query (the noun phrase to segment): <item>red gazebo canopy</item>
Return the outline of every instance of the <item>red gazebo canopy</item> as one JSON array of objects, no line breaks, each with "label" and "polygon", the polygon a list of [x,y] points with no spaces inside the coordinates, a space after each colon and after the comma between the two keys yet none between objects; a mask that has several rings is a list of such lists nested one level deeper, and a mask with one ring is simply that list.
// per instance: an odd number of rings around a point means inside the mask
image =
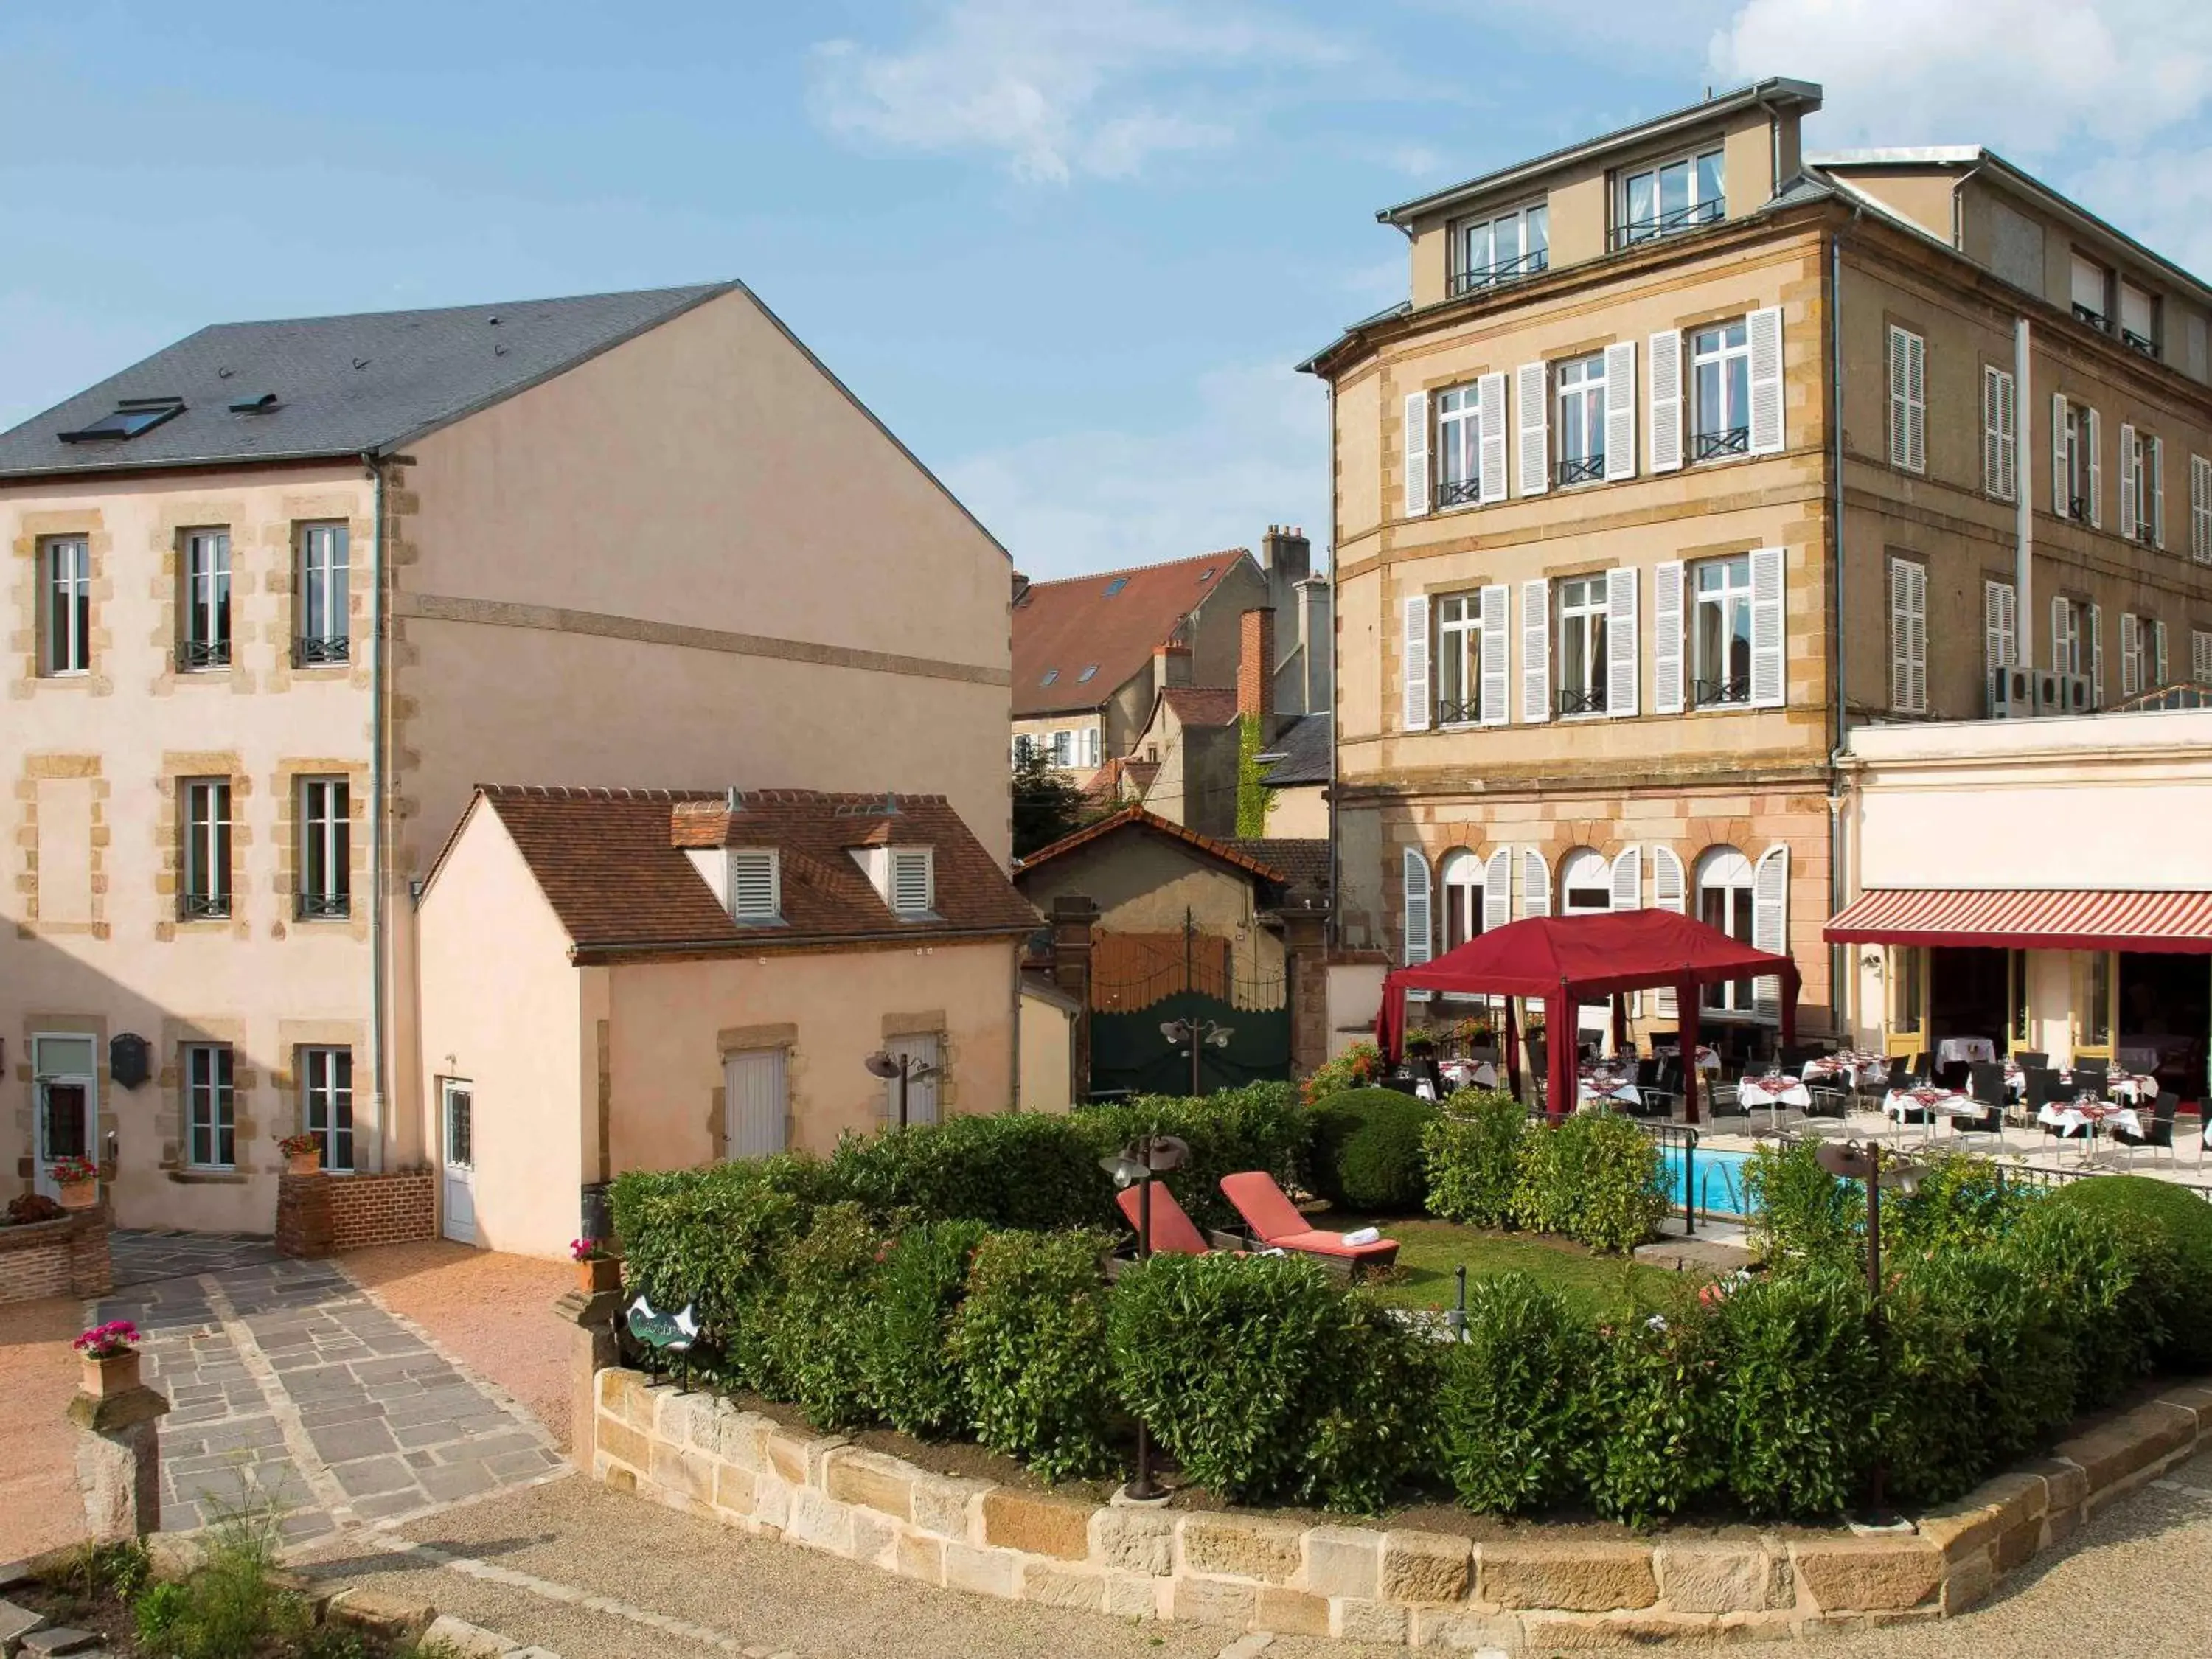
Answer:
[{"label": "red gazebo canopy", "polygon": [[[1696,1041],[1700,987],[1772,975],[1782,979],[1781,1035],[1784,1045],[1793,1043],[1800,975],[1791,957],[1755,949],[1703,922],[1674,911],[1648,908],[1576,916],[1529,918],[1487,933],[1427,963],[1395,970],[1386,977],[1376,1034],[1386,1056],[1395,1061],[1403,1048],[1406,993],[1419,990],[1544,1000],[1548,1029],[1571,1035],[1548,1045],[1551,1110],[1556,1115],[1568,1109],[1573,1098],[1576,1009],[1579,1004],[1640,989],[1673,988],[1677,993],[1684,1054],[1692,1055]],[[1695,1067],[1684,1067],[1689,1116],[1695,1120]]]}]

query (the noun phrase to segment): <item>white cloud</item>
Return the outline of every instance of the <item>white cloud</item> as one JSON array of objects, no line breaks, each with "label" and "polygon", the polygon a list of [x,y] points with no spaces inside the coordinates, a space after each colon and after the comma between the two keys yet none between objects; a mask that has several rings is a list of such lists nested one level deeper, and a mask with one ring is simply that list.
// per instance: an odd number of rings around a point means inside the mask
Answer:
[{"label": "white cloud", "polygon": [[1747,0],[1712,37],[1710,60],[1717,76],[1733,81],[1782,73],[1821,82],[1828,96],[1814,142],[1983,143],[2026,158],[2065,153],[2081,142],[2134,145],[2168,125],[2194,118],[2212,95],[2212,7],[2199,0]]},{"label": "white cloud", "polygon": [[811,92],[815,118],[833,133],[862,143],[930,153],[993,155],[1023,181],[1064,184],[1078,174],[1117,179],[1138,173],[1154,155],[1224,146],[1236,137],[1234,100],[1220,89],[1195,84],[1206,71],[1334,62],[1341,49],[1318,33],[1223,5],[1187,8],[1177,0],[1090,0],[1079,6],[1020,0],[949,0],[932,23],[903,50],[877,51],[845,39],[816,47]]},{"label": "white cloud", "polygon": [[2212,273],[2212,144],[2170,148],[2109,156],[2071,173],[2061,182],[2069,194],[2156,252],[2199,275]]},{"label": "white cloud", "polygon": [[1303,525],[1319,552],[1327,540],[1327,398],[1318,382],[1280,366],[1255,366],[1219,368],[1200,377],[1195,416],[1182,425],[1146,431],[1091,430],[1042,436],[973,456],[944,470],[947,483],[1012,551],[1017,568],[1039,580],[1168,559],[1220,547],[1254,545],[1269,522]]}]

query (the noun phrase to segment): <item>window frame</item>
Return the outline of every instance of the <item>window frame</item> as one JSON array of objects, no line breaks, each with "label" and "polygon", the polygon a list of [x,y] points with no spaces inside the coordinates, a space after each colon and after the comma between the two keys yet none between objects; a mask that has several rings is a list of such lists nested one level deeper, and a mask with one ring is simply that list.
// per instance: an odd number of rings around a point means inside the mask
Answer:
[{"label": "window frame", "polygon": [[[1436,511],[1480,503],[1481,495],[1480,382],[1473,380],[1439,391],[1431,400],[1433,432],[1431,465],[1435,471],[1432,484]],[[1455,453],[1462,472],[1450,477]]]},{"label": "window frame", "polygon": [[[182,1044],[180,1072],[184,1093],[185,1164],[191,1169],[229,1170],[236,1168],[235,1119],[235,1048],[230,1042],[207,1042]],[[204,1133],[207,1156],[202,1157]]]},{"label": "window frame", "polygon": [[[296,803],[298,836],[295,920],[342,920],[350,916],[350,856],[351,851],[350,778],[343,775],[320,775],[299,778]],[[323,878],[319,884],[314,878],[319,863]]]},{"label": "window frame", "polygon": [[180,921],[222,921],[231,918],[235,908],[234,856],[232,780],[227,777],[190,777],[179,781],[179,841],[178,902]]},{"label": "window frame", "polygon": [[[1455,296],[1492,288],[1524,276],[1540,273],[1549,268],[1548,204],[1547,197],[1507,210],[1455,222],[1451,228],[1450,252],[1453,264],[1449,291]],[[1486,252],[1495,255],[1497,227],[1510,222],[1515,225],[1517,252],[1510,260],[1493,259],[1480,267],[1470,264],[1468,241],[1474,232],[1488,232]],[[1534,225],[1544,246],[1534,246],[1529,228]]]},{"label": "window frame", "polygon": [[[1481,719],[1481,647],[1480,589],[1471,589],[1435,596],[1431,602],[1435,635],[1431,668],[1435,690],[1435,711],[1437,728],[1457,730],[1479,725]],[[1448,699],[1447,690],[1451,678],[1445,665],[1454,662],[1463,696],[1455,702]],[[1454,658],[1450,645],[1454,635],[1459,638],[1458,655]],[[1446,612],[1454,608],[1462,613],[1455,617]]]},{"label": "window frame", "polygon": [[[1692,562],[1688,567],[1690,708],[1693,710],[1751,707],[1753,580],[1750,551]],[[1737,637],[1731,627],[1739,606],[1742,623],[1741,639],[1746,659],[1742,674],[1709,674],[1703,616],[1708,605],[1723,613],[1721,639],[1730,643]],[[1741,586],[1732,580],[1709,595],[1702,585],[1701,577],[1707,569],[1724,569],[1733,577],[1741,565]]]},{"label": "window frame", "polygon": [[1437,884],[1443,911],[1443,949],[1449,951],[1480,936],[1484,932],[1486,860],[1463,846],[1449,851],[1439,863]]},{"label": "window frame", "polygon": [[348,1044],[301,1045],[295,1054],[301,1092],[301,1133],[314,1135],[323,1142],[322,1168],[328,1172],[349,1173],[355,1170],[356,1129],[353,1111],[353,1050]]},{"label": "window frame", "polygon": [[[2083,672],[2081,644],[2083,611],[2081,603],[2066,595],[2053,596],[2052,672],[2077,677]],[[2063,617],[2066,625],[2062,629],[2058,624]]]},{"label": "window frame", "polygon": [[[1607,713],[1610,675],[1608,574],[1601,572],[1589,575],[1556,579],[1553,585],[1553,703],[1561,718],[1601,716]],[[1580,687],[1568,684],[1569,639],[1576,636],[1584,659]],[[1583,597],[1571,605],[1567,596],[1570,589],[1579,589]]]},{"label": "window frame", "polygon": [[[1717,141],[1619,170],[1613,191],[1615,213],[1613,246],[1620,248],[1686,232],[1726,218],[1727,189],[1725,143]],[[1664,175],[1677,166],[1685,168],[1686,200],[1682,207],[1671,210],[1664,207]],[[1638,180],[1651,180],[1650,217],[1643,221],[1633,216],[1634,190]],[[1703,162],[1714,162],[1717,192],[1708,198],[1699,194],[1704,180]]]},{"label": "window frame", "polygon": [[[1756,862],[1733,845],[1716,845],[1704,849],[1692,863],[1689,873],[1689,899],[1693,917],[1743,943],[1751,944],[1756,921]],[[1756,980],[1749,978],[1711,983],[1699,988],[1699,1013],[1751,1018],[1757,1014]],[[1740,883],[1708,879],[1714,866],[1723,856],[1731,857],[1742,866],[1743,874]],[[1707,894],[1723,898],[1719,920],[1708,915]]]},{"label": "window frame", "polygon": [[[1551,412],[1553,416],[1553,486],[1559,488],[1605,482],[1607,384],[1605,351],[1601,350],[1547,363]],[[1587,447],[1580,456],[1569,453],[1569,433],[1578,428]],[[1570,404],[1579,404],[1583,417],[1571,427],[1569,419]],[[1571,385],[1569,371],[1578,373]]]},{"label": "window frame", "polygon": [[[91,672],[92,564],[89,536],[78,534],[46,537],[38,543],[40,569],[40,666],[41,678],[64,678],[87,677]],[[65,555],[70,556],[72,569],[64,575],[60,562]],[[57,626],[66,616],[67,628]]]},{"label": "window frame", "polygon": [[[1690,465],[1750,454],[1751,348],[1747,315],[1687,331]],[[1741,421],[1708,429],[1704,418],[1703,371],[1709,366],[1716,368],[1723,410],[1741,416]],[[1698,342],[1710,336],[1721,336],[1721,343],[1711,350],[1702,349]],[[1741,387],[1732,394],[1732,371],[1740,371]],[[1725,338],[1731,331],[1741,337],[1733,344]]]},{"label": "window frame", "polygon": [[230,534],[228,526],[208,526],[183,532],[183,555],[179,561],[182,587],[177,660],[179,669],[191,672],[228,670],[234,650],[234,576]]},{"label": "window frame", "polygon": [[[350,564],[349,526],[343,520],[302,522],[296,533],[295,565],[297,585],[294,611],[293,664],[299,668],[339,666],[350,661],[349,590]],[[322,626],[319,633],[314,626],[319,610]]]}]

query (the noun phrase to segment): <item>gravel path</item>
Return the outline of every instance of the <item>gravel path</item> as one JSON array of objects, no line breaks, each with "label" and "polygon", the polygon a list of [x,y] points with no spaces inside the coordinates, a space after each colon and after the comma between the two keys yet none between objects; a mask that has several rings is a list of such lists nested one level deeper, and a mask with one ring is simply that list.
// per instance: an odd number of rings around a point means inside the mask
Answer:
[{"label": "gravel path", "polygon": [[85,1518],[76,1492],[75,1431],[63,1415],[77,1386],[79,1366],[71,1345],[83,1326],[82,1301],[58,1297],[0,1306],[0,1560],[15,1559],[76,1541],[85,1534]]}]

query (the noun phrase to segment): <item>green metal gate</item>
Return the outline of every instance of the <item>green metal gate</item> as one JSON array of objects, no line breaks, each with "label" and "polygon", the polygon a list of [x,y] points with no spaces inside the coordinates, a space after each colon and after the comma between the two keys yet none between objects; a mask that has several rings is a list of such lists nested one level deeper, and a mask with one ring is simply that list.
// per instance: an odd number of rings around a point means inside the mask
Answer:
[{"label": "green metal gate", "polygon": [[1236,963],[1230,940],[1199,932],[1188,913],[1181,933],[1138,936],[1101,934],[1094,939],[1091,1006],[1091,1095],[1094,1099],[1129,1093],[1199,1094],[1290,1077],[1291,1017],[1286,974],[1268,975]]}]

